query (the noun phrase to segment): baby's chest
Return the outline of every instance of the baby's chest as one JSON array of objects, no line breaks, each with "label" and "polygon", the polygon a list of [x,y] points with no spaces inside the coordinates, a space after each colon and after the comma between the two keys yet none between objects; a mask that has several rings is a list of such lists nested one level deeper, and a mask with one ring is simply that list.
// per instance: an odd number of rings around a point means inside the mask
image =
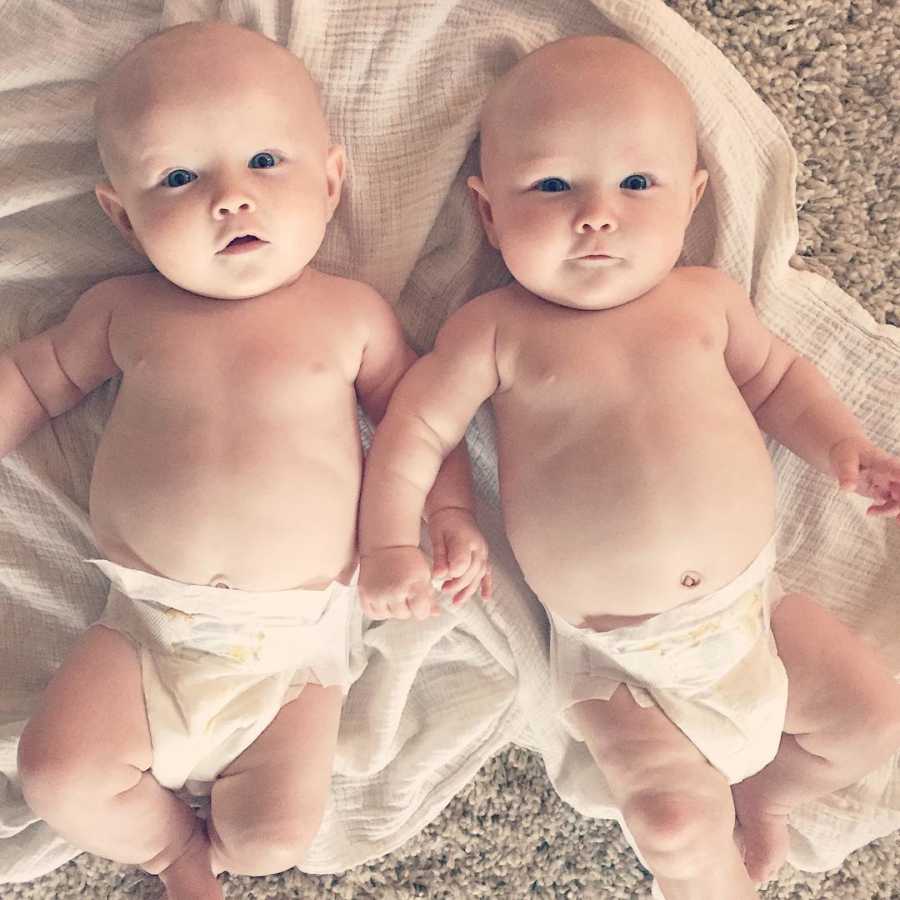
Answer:
[{"label": "baby's chest", "polygon": [[517,395],[552,401],[556,397],[589,401],[626,399],[631,395],[646,398],[646,393],[673,390],[696,383],[697,378],[725,375],[724,352],[727,334],[724,318],[714,307],[688,303],[674,308],[648,304],[642,307],[597,311],[551,310],[553,315],[515,331],[512,343],[513,390]]},{"label": "baby's chest", "polygon": [[231,398],[285,396],[294,398],[324,396],[352,384],[352,349],[324,323],[304,321],[298,317],[279,318],[265,315],[234,314],[232,310],[213,310],[211,314],[192,315],[190,310],[161,309],[136,316],[113,331],[113,352],[122,367],[124,379],[171,396],[182,391],[186,397],[227,393]]}]

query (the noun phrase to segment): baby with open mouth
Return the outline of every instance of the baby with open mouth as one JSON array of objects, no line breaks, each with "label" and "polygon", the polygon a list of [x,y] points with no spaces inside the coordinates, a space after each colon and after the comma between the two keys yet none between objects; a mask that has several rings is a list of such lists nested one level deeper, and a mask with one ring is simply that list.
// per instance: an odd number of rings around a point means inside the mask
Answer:
[{"label": "baby with open mouth", "polygon": [[[361,616],[354,580],[357,563],[356,519],[363,463],[356,402],[377,423],[395,385],[414,357],[388,302],[364,284],[319,272],[310,265],[339,201],[344,171],[344,149],[331,143],[313,83],[299,58],[263,36],[222,22],[183,25],[151,37],[127,54],[100,85],[96,109],[99,147],[108,180],[96,187],[99,203],[127,242],[153,262],[155,272],[105,280],[83,294],[62,323],[0,355],[0,455],[119,372],[122,383],[95,459],[89,513],[101,559],[93,561],[112,583],[103,619],[82,635],[46,690],[19,743],[19,771],[26,801],[58,833],[80,848],[160,874],[171,900],[220,900],[216,873],[269,874],[299,864],[320,826],[328,795],[342,700],[361,667]],[[428,516],[433,545],[449,548],[435,575],[463,600],[485,579],[486,547],[474,524],[467,462],[461,452],[446,466]],[[204,823],[178,795],[209,794],[210,816]]]}]

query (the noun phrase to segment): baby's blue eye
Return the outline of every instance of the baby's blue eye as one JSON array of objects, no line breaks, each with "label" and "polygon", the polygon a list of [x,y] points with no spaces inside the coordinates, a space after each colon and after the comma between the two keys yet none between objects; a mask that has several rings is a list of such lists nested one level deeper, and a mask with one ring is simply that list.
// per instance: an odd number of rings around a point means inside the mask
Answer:
[{"label": "baby's blue eye", "polygon": [[563,179],[556,177],[550,177],[539,180],[533,187],[533,188],[543,192],[560,192],[570,190],[570,185]]},{"label": "baby's blue eye", "polygon": [[645,176],[640,174],[630,174],[620,183],[620,187],[626,190],[635,191],[640,191],[648,189],[650,185],[649,179]]},{"label": "baby's blue eye", "polygon": [[275,156],[268,152],[259,152],[250,159],[249,166],[252,168],[267,168],[274,167],[277,163]]},{"label": "baby's blue eye", "polygon": [[194,180],[198,177],[193,173],[187,170],[181,169],[176,169],[171,172],[165,177],[164,182],[165,186],[172,188],[178,188]]}]

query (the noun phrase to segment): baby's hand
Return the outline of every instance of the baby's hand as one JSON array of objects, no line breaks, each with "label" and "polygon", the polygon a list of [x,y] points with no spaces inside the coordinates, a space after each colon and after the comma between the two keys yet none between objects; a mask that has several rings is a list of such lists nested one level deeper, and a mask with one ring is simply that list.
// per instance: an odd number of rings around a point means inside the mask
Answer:
[{"label": "baby's hand", "polygon": [[443,592],[455,594],[452,601],[455,606],[464,602],[480,589],[482,599],[489,599],[492,593],[492,583],[487,544],[470,511],[459,508],[449,507],[430,514],[428,524],[433,556],[433,567],[432,576],[434,583],[440,585]]},{"label": "baby's hand", "polygon": [[841,490],[852,491],[877,501],[868,508],[867,513],[874,516],[895,516],[900,522],[900,460],[875,446],[867,440],[860,438],[847,438],[835,444],[830,451],[830,460],[833,473],[837,477]]},{"label": "baby's hand", "polygon": [[401,546],[382,549],[360,559],[359,592],[364,612],[372,619],[400,618],[405,619],[413,616],[419,620],[441,612],[431,583],[432,575],[427,559],[418,547]]}]

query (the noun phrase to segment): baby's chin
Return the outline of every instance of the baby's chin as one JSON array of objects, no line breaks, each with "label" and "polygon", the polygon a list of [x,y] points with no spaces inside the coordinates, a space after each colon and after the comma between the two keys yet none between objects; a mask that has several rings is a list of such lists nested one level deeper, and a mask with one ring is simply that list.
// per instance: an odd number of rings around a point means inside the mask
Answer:
[{"label": "baby's chin", "polygon": [[547,302],[566,308],[597,311],[615,308],[627,304],[643,294],[631,292],[614,291],[607,289],[580,289],[562,290],[552,287],[543,286],[537,290],[524,284],[534,294]]},{"label": "baby's chin", "polygon": [[599,311],[621,307],[644,296],[664,281],[671,271],[671,267],[638,272],[630,267],[622,270],[602,270],[598,272],[580,272],[573,278],[571,272],[564,272],[562,277],[553,280],[545,278],[540,284],[517,279],[527,289],[538,297],[556,305],[573,309]]},{"label": "baby's chin", "polygon": [[296,281],[304,271],[305,267],[284,277],[273,277],[271,273],[267,273],[262,277],[255,278],[205,279],[200,278],[180,277],[178,273],[170,273],[157,269],[162,276],[176,286],[191,294],[210,299],[226,301],[244,300],[262,296],[289,285]]}]

